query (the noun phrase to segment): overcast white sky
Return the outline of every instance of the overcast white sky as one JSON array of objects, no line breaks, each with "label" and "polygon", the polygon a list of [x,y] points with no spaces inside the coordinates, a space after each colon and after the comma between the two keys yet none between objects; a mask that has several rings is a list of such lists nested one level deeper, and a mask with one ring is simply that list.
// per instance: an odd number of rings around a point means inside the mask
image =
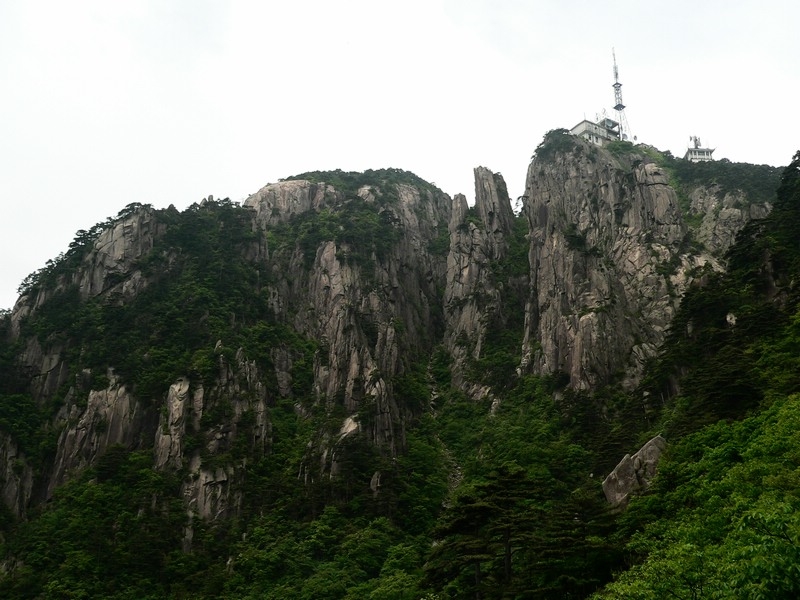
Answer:
[{"label": "overcast white sky", "polygon": [[691,134],[716,149],[715,158],[785,166],[800,146],[797,112],[800,93],[800,48],[797,41],[800,1],[724,0],[654,2],[583,0],[274,0],[231,2],[205,0],[71,1],[0,0],[0,309],[13,306],[19,281],[67,248],[77,230],[91,228],[133,201],[182,208],[210,194],[239,201],[269,182],[304,171],[396,167],[412,171],[451,194],[464,193],[473,201],[472,168],[481,165],[504,174],[512,197],[522,194],[528,159],[548,129],[571,126],[613,105],[612,51],[615,47],[628,121],[638,139],[682,156]]}]

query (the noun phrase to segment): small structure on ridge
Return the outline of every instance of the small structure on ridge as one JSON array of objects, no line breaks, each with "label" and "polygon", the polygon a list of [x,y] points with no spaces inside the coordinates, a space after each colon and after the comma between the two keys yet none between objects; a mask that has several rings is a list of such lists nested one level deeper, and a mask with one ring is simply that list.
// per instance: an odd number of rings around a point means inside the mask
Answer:
[{"label": "small structure on ridge", "polygon": [[702,147],[702,146],[699,136],[690,136],[690,141],[693,145],[689,147],[683,158],[692,162],[700,162],[713,161],[712,153],[713,153],[715,149]]}]

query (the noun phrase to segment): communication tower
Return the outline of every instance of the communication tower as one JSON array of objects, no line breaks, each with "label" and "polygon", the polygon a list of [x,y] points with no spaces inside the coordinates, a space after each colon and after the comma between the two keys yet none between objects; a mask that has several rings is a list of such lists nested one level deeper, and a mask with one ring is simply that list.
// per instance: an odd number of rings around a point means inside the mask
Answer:
[{"label": "communication tower", "polygon": [[621,89],[622,85],[619,81],[618,70],[615,54],[615,50],[612,48],[614,82],[613,86],[615,99],[615,104],[614,109],[617,113],[617,120],[619,124],[619,140],[627,140],[629,136],[629,128],[626,116],[624,111],[625,107],[622,98]]}]

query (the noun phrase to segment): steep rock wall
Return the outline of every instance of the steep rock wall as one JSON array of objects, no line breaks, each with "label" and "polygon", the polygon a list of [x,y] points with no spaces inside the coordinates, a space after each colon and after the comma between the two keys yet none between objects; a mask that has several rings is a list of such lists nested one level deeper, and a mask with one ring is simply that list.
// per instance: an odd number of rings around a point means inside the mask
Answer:
[{"label": "steep rock wall", "polygon": [[0,499],[4,504],[15,516],[24,517],[32,495],[34,480],[34,473],[26,458],[25,454],[21,451],[17,442],[4,432],[0,432]]},{"label": "steep rock wall", "polygon": [[470,210],[463,194],[454,198],[450,225],[450,250],[447,257],[447,272],[444,296],[446,325],[443,343],[453,358],[453,383],[476,399],[486,396],[491,390],[485,385],[469,380],[466,373],[470,361],[480,359],[483,345],[492,317],[501,311],[501,296],[491,267],[505,255],[514,217],[504,180],[484,167],[477,167],[475,171],[476,204],[473,210],[480,218],[470,220]]},{"label": "steep rock wall", "polygon": [[[342,428],[350,419],[368,438],[393,455],[405,445],[405,408],[394,398],[393,379],[407,372],[409,356],[430,351],[436,332],[442,329],[438,293],[444,286],[443,260],[431,253],[431,245],[440,237],[450,217],[450,198],[434,188],[399,184],[359,187],[356,197],[348,197],[323,182],[287,181],[265,187],[244,203],[254,209],[256,222],[269,234],[271,228],[313,211],[347,211],[351,203],[364,203],[376,213],[378,220],[400,234],[380,251],[375,247],[365,261],[357,255],[360,250],[347,240],[323,239],[314,249],[311,264],[299,246],[268,248],[271,276],[268,293],[277,316],[292,323],[294,329],[319,343],[314,370],[314,387],[320,407],[344,406],[345,412]],[[324,447],[318,452],[328,455]]]},{"label": "steep rock wall", "polygon": [[[154,467],[188,472],[182,491],[190,518],[213,519],[239,514],[246,468],[238,449],[254,456],[269,452],[272,436],[267,407],[286,399],[300,415],[338,415],[309,440],[308,458],[299,476],[307,480],[338,476],[347,443],[359,435],[388,456],[403,451],[407,423],[427,408],[429,399],[403,397],[399,382],[441,345],[452,356],[453,383],[474,400],[492,396],[493,390],[471,369],[485,356],[492,332],[511,328],[523,335],[521,372],[566,372],[573,387],[587,388],[617,379],[634,386],[644,361],[658,349],[682,293],[697,271],[720,267],[716,259],[747,218],[760,216],[761,210],[732,195],[722,197],[713,189],[693,191],[691,210],[704,215],[698,234],[708,254],[693,245],[676,196],[663,169],[643,155],[618,156],[575,139],[571,149],[530,163],[524,209],[529,235],[528,274],[505,272],[512,243],[525,244],[502,177],[482,167],[475,169],[476,205],[470,209],[464,196],[452,199],[429,184],[387,182],[339,190],[326,182],[288,181],[267,185],[245,202],[247,242],[235,251],[257,268],[252,292],[270,308],[267,318],[277,332],[302,339],[312,350],[278,339],[258,351],[269,358],[266,374],[240,350],[226,348],[222,339],[214,350],[214,377],[189,376],[161,383],[168,393],[141,399],[110,369],[99,390],[97,373],[81,372],[73,364],[81,349],[65,336],[27,333],[17,359],[37,403],[64,403],[48,425],[61,431],[54,457],[37,477],[12,439],[0,439],[0,460],[4,465],[2,496],[18,515],[32,502],[44,500],[73,473],[91,465],[112,445],[152,451]],[[109,224],[71,270],[60,273],[52,285],[36,287],[18,301],[10,320],[11,339],[22,336],[23,324],[68,289],[77,290],[78,303],[95,299],[117,307],[160,283],[145,276],[140,263],[159,246],[177,216],[142,207]],[[509,302],[509,296],[526,298],[524,326],[512,324],[511,312],[523,313],[521,301]],[[169,270],[182,250],[157,253],[162,267]],[[295,362],[314,363],[298,389]],[[214,318],[236,321],[236,310]],[[192,527],[186,529],[186,547],[191,547]]]},{"label": "steep rock wall", "polygon": [[137,261],[152,250],[156,242],[166,232],[167,226],[158,220],[152,208],[143,207],[116,221],[101,231],[76,268],[61,275],[55,285],[38,286],[18,298],[11,316],[11,332],[14,337],[19,336],[21,320],[30,316],[41,306],[68,287],[76,286],[82,299],[104,294],[116,293],[124,300],[134,297],[147,283],[141,272],[136,266]]},{"label": "steep rock wall", "polygon": [[636,383],[645,360],[654,354],[661,342],[692,271],[706,264],[716,265],[711,255],[691,251],[687,246],[688,232],[679,209],[677,194],[669,185],[664,170],[642,157],[635,161],[617,158],[609,152],[574,137],[571,148],[544,160],[536,159],[529,166],[524,210],[530,224],[531,295],[528,302],[522,368],[544,373],[565,372],[574,388],[588,388],[620,378],[629,386]]},{"label": "steep rock wall", "polygon": [[[155,242],[166,232],[166,225],[158,220],[150,207],[144,207],[115,222],[101,232],[77,267],[58,276],[55,284],[37,286],[21,296],[16,302],[10,318],[10,332],[12,340],[16,340],[20,335],[22,321],[33,316],[41,306],[51,301],[67,288],[76,288],[82,300],[101,295],[109,296],[114,295],[121,301],[130,300],[146,286],[147,282],[137,264],[140,259],[153,249]],[[63,355],[69,343],[48,341],[43,344],[38,338],[32,337],[27,340],[25,349],[20,361],[23,368],[32,370],[37,374],[34,380],[32,392],[36,400],[52,395],[59,386],[65,384],[68,374]]]},{"label": "steep rock wall", "polygon": [[742,191],[722,193],[718,185],[698,186],[689,193],[690,203],[689,215],[701,221],[695,230],[695,238],[718,257],[723,257],[735,240],[737,233],[749,220],[766,218],[772,208],[771,203],[751,203]]},{"label": "steep rock wall", "polygon": [[61,418],[66,425],[59,436],[56,455],[47,481],[45,497],[50,498],[55,489],[66,481],[70,473],[91,465],[111,446],[119,444],[131,449],[148,448],[152,447],[153,414],[129,392],[124,385],[120,384],[111,371],[108,389],[90,391],[84,394],[71,392],[61,413]]}]

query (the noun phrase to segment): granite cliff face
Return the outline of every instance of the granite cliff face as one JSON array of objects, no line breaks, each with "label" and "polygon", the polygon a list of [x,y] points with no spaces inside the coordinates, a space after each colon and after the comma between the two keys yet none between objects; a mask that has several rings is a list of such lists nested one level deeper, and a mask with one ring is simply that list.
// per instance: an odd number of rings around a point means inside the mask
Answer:
[{"label": "granite cliff face", "polygon": [[707,248],[717,257],[722,257],[734,242],[736,234],[749,220],[762,219],[768,215],[772,207],[770,202],[751,202],[742,191],[723,192],[718,185],[695,187],[690,193],[689,217],[700,221],[695,230],[696,239]]},{"label": "granite cliff face", "polygon": [[[332,218],[330,239],[319,238],[308,244],[274,238],[267,250],[271,280],[266,289],[277,318],[289,322],[299,334],[320,342],[313,367],[314,406],[343,407],[339,441],[358,430],[392,455],[404,446],[405,407],[395,400],[394,381],[410,368],[409,356],[430,351],[434,336],[442,330],[438,290],[443,287],[445,275],[441,258],[430,253],[430,245],[445,233],[451,210],[450,198],[431,186],[400,183],[389,186],[365,185],[351,191],[349,196],[324,183],[317,184],[306,181],[289,181],[269,185],[246,200],[245,206],[253,208],[255,222],[269,234],[276,224]],[[335,468],[325,439],[318,448],[325,471]],[[344,234],[336,213],[360,226],[355,232]],[[357,425],[353,418],[357,413],[362,415]]]},{"label": "granite cliff face", "polygon": [[[645,360],[658,350],[682,294],[694,275],[706,268],[722,268],[711,252],[692,242],[692,235],[683,218],[675,190],[669,184],[665,170],[643,154],[618,156],[573,137],[565,149],[544,160],[538,157],[531,162],[527,176],[525,214],[530,224],[530,252],[531,286],[526,315],[523,368],[536,372],[566,372],[573,387],[589,388],[616,380],[635,386]],[[725,229],[719,221],[715,227]]]},{"label": "granite cliff face", "polygon": [[470,362],[481,358],[487,332],[494,318],[502,315],[502,295],[493,272],[493,265],[504,258],[508,245],[508,236],[512,233],[514,217],[504,180],[487,169],[480,167],[475,169],[476,203],[471,213],[464,195],[457,195],[454,199],[449,229],[450,235],[450,247],[447,257],[447,273],[444,292],[446,326],[444,334],[444,344],[453,358],[453,382],[475,400],[492,393],[486,384],[470,380],[466,373]]},{"label": "granite cliff face", "polygon": [[[95,230],[81,233],[69,252],[33,279],[0,329],[12,361],[0,365],[16,374],[4,384],[3,397],[27,398],[29,414],[44,415],[40,428],[54,441],[51,450],[34,456],[14,436],[0,430],[0,472],[3,502],[17,515],[52,496],[54,490],[115,447],[152,453],[153,468],[181,473],[181,493],[190,521],[183,542],[191,548],[193,519],[216,520],[240,514],[249,460],[269,455],[277,439],[273,419],[280,413],[312,424],[297,477],[310,485],[346,475],[350,455],[364,445],[387,461],[404,452],[408,428],[431,407],[431,392],[420,388],[435,354],[446,355],[454,387],[473,400],[496,397],[496,388],[519,373],[568,374],[570,386],[582,390],[616,380],[635,385],[645,360],[657,351],[683,291],[702,270],[721,268],[720,257],[746,219],[763,215],[769,206],[750,206],[744,196],[721,195],[712,187],[693,189],[688,225],[666,171],[643,151],[614,154],[571,137],[555,151],[539,153],[529,166],[522,216],[514,215],[503,178],[482,167],[475,169],[475,206],[458,194],[454,199],[413,175],[392,169],[361,174],[315,173],[267,185],[239,206],[209,199],[183,212],[133,205]],[[374,493],[380,488],[381,471],[370,474]],[[492,373],[501,360],[504,371]]]}]

